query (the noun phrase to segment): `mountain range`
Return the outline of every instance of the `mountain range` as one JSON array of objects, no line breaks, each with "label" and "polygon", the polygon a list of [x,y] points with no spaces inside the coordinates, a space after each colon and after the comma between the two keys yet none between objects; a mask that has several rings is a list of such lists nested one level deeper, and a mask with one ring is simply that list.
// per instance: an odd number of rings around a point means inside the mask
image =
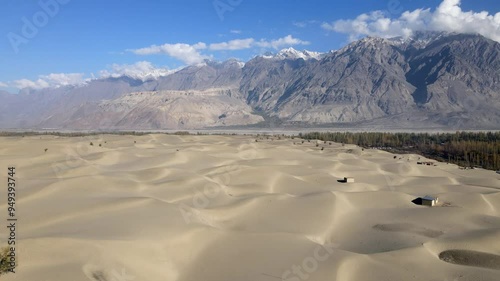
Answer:
[{"label": "mountain range", "polygon": [[0,128],[33,129],[109,130],[116,129],[128,130],[195,129],[235,126],[260,126],[275,122],[284,127],[360,126],[382,128],[500,129],[500,44],[479,35],[436,32],[417,32],[410,38],[385,38],[367,37],[349,44],[342,49],[323,53],[286,49],[277,53],[258,56],[245,63],[233,59],[222,62],[207,61],[164,75],[145,75],[146,79],[124,76],[91,80],[85,84],[36,90],[23,88],[17,95],[0,91]]}]

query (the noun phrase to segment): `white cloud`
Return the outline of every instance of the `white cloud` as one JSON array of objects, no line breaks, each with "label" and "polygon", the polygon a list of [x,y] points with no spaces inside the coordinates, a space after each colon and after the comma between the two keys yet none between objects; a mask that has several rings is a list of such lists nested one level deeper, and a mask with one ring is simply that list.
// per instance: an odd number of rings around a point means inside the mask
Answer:
[{"label": "white cloud", "polygon": [[133,50],[129,50],[138,55],[166,54],[167,55],[182,61],[187,64],[194,64],[199,63],[208,58],[207,56],[202,55],[199,51],[207,48],[206,44],[201,42],[196,44],[192,45],[180,43],[174,44],[165,44],[160,46],[154,45],[144,48]]},{"label": "white cloud", "polygon": [[316,24],[319,22],[315,20],[309,20],[307,21],[303,21],[293,22],[293,25],[300,28],[304,28],[310,25]]},{"label": "white cloud", "polygon": [[253,44],[256,41],[252,38],[247,38],[249,39],[239,39],[233,40],[226,42],[216,43],[212,44],[209,46],[210,50],[238,50],[247,49],[251,48]]},{"label": "white cloud", "polygon": [[108,69],[100,71],[100,78],[107,78],[111,77],[116,78],[124,76],[128,76],[134,78],[144,80],[150,78],[157,78],[168,75],[175,72],[166,68],[158,68],[154,66],[151,62],[145,61],[141,61],[134,64],[114,64],[108,67]]},{"label": "white cloud", "polygon": [[[201,53],[202,50],[216,51],[229,50],[231,51],[236,50],[248,49],[257,47],[278,49],[295,45],[307,45],[311,43],[293,37],[291,34],[282,38],[269,41],[263,39],[257,42],[254,38],[241,39],[237,39],[225,42],[216,43],[208,45],[202,42],[193,45],[185,44],[165,44],[160,46],[154,45],[144,48],[129,51],[139,55],[144,55],[165,54],[178,59],[188,64],[196,64],[211,57]],[[57,88],[63,86],[83,84],[97,78],[92,73],[90,78],[85,78],[85,74],[81,73],[53,73],[48,75],[40,75],[37,80],[22,79],[5,83],[0,82],[0,87],[12,87],[20,89],[29,88],[35,89],[52,88]],[[112,64],[106,69],[99,72],[99,78],[103,78],[127,76],[144,80],[150,78],[156,78],[168,75],[178,70],[170,70],[166,68],[159,68],[147,61],[141,61],[134,64]]]},{"label": "white cloud", "polygon": [[254,47],[279,49],[283,47],[287,47],[295,45],[307,45],[311,43],[300,39],[295,38],[291,35],[288,36],[281,38],[269,41],[262,39],[259,42],[252,38],[231,40],[232,41],[211,44],[208,49],[217,51],[222,50],[236,50],[249,49]]},{"label": "white cloud", "polygon": [[433,11],[430,9],[417,9],[413,11],[406,11],[401,14],[399,18],[388,18],[384,12],[380,11],[375,11],[360,15],[354,19],[344,20],[339,20],[332,23],[323,23],[322,27],[327,30],[349,34],[350,40],[354,40],[366,35],[386,37],[405,36],[411,35],[413,31],[441,31],[467,33],[478,33],[495,41],[500,42],[500,11],[493,15],[486,11],[479,12],[469,11],[463,11],[460,6],[461,0],[445,0]]},{"label": "white cloud", "polygon": [[51,74],[44,76],[42,74],[41,78],[49,82],[50,85],[61,86],[73,85],[85,82],[84,75],[83,73],[62,73],[58,74]]},{"label": "white cloud", "polygon": [[40,75],[37,80],[22,79],[7,83],[8,86],[20,89],[29,88],[35,89],[52,88],[57,88],[63,86],[83,84],[86,81],[83,73],[67,73],[69,74],[61,73],[57,74],[53,73],[48,75]]},{"label": "white cloud", "polygon": [[254,38],[238,39],[232,40],[225,42],[213,43],[209,45],[202,42],[192,45],[179,43],[175,44],[154,45],[144,48],[132,50],[127,50],[138,55],[146,55],[165,54],[169,56],[180,60],[188,64],[197,64],[211,57],[201,53],[202,50],[215,51],[233,51],[254,48],[254,47],[278,49],[284,47],[288,47],[296,45],[308,45],[310,42],[295,38],[291,34],[282,38],[269,41],[262,39],[257,42]]},{"label": "white cloud", "polygon": [[293,25],[300,28],[305,28],[307,25],[307,23],[305,22],[294,22]]},{"label": "white cloud", "polygon": [[20,89],[29,88],[36,89],[40,89],[49,87],[49,85],[45,80],[41,79],[34,81],[27,79],[21,79],[13,82],[11,82],[11,86]]},{"label": "white cloud", "polygon": [[288,36],[274,40],[270,41],[262,40],[258,42],[256,42],[256,45],[263,48],[270,48],[279,49],[283,47],[291,46],[296,45],[308,45],[311,43],[310,42],[295,38],[291,35],[288,35]]},{"label": "white cloud", "polygon": [[230,33],[235,34],[240,34],[243,32],[240,30],[230,30]]},{"label": "white cloud", "polygon": [[[20,89],[29,88],[37,90],[47,88],[56,88],[64,86],[77,85],[81,85],[98,78],[91,74],[90,78],[85,78],[85,74],[81,73],[54,73],[47,75],[40,75],[37,80],[21,79],[5,83],[0,82],[0,87],[11,87]],[[137,79],[145,80],[151,78],[156,78],[168,75],[178,70],[171,70],[164,68],[155,67],[151,62],[143,61],[133,64],[112,64],[105,70],[99,72],[99,78],[107,78],[111,77],[116,78],[124,76],[128,76]]]}]

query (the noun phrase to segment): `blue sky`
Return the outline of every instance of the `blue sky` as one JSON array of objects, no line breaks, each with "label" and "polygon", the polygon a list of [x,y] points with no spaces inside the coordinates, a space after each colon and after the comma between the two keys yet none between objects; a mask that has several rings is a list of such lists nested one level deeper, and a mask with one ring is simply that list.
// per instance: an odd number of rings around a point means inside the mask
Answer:
[{"label": "blue sky", "polygon": [[400,35],[408,36],[416,29],[477,32],[500,42],[500,5],[498,0],[477,1],[473,0],[432,0],[428,1],[394,0],[373,1],[365,0],[338,1],[316,0],[149,0],[0,0],[0,89],[12,91],[28,86],[39,88],[77,83],[89,78],[157,70],[161,73],[207,59],[221,60],[236,58],[245,61],[255,56],[269,51],[275,52],[288,47],[323,52],[342,47],[351,41],[367,35],[388,37]]}]

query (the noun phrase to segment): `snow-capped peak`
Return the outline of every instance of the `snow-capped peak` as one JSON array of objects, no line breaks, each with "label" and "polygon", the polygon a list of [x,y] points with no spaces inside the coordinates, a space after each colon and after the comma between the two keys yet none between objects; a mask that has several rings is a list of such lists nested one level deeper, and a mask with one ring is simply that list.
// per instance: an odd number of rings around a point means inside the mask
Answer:
[{"label": "snow-capped peak", "polygon": [[401,36],[388,39],[391,44],[398,46],[405,46],[411,44],[417,47],[422,48],[426,47],[430,43],[443,37],[450,34],[446,32],[428,31],[417,31],[406,37]]},{"label": "snow-capped peak", "polygon": [[234,59],[230,59],[224,62],[223,64],[227,66],[231,67],[235,66],[239,68],[243,68],[245,65],[245,63],[236,59],[232,58]]},{"label": "snow-capped peak", "polygon": [[320,57],[321,53],[308,51],[307,50],[301,51],[295,50],[294,48],[290,47],[291,48],[284,49],[279,52],[276,56],[276,58],[285,59],[297,59],[301,58],[305,60],[313,59],[317,59]]},{"label": "snow-capped peak", "polygon": [[[149,72],[135,73],[116,74],[112,74],[108,77],[116,78],[125,77],[129,77],[134,79],[143,81],[152,80],[157,80],[158,78],[167,76],[175,72],[176,71],[170,70],[164,70],[156,69],[158,70],[153,70]],[[102,77],[105,78],[107,77]]]},{"label": "snow-capped peak", "polygon": [[267,54],[266,54],[260,57],[267,59],[277,59],[281,60],[288,59],[294,59],[292,60],[299,59],[309,60],[312,59],[318,59],[321,57],[322,53],[316,52],[306,51],[308,50],[301,51],[295,50],[295,49],[291,47],[282,50],[275,55]]}]

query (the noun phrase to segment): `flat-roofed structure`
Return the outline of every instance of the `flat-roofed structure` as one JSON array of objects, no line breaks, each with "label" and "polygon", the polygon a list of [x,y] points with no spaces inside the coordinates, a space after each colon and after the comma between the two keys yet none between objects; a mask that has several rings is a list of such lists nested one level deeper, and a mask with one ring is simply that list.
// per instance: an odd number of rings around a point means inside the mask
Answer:
[{"label": "flat-roofed structure", "polygon": [[440,200],[436,197],[428,196],[428,195],[424,197],[421,197],[422,201],[422,205],[427,206],[432,206],[430,207],[436,206],[439,201]]},{"label": "flat-roofed structure", "polygon": [[355,179],[351,177],[345,177],[344,180],[345,183],[354,183],[355,181]]}]

